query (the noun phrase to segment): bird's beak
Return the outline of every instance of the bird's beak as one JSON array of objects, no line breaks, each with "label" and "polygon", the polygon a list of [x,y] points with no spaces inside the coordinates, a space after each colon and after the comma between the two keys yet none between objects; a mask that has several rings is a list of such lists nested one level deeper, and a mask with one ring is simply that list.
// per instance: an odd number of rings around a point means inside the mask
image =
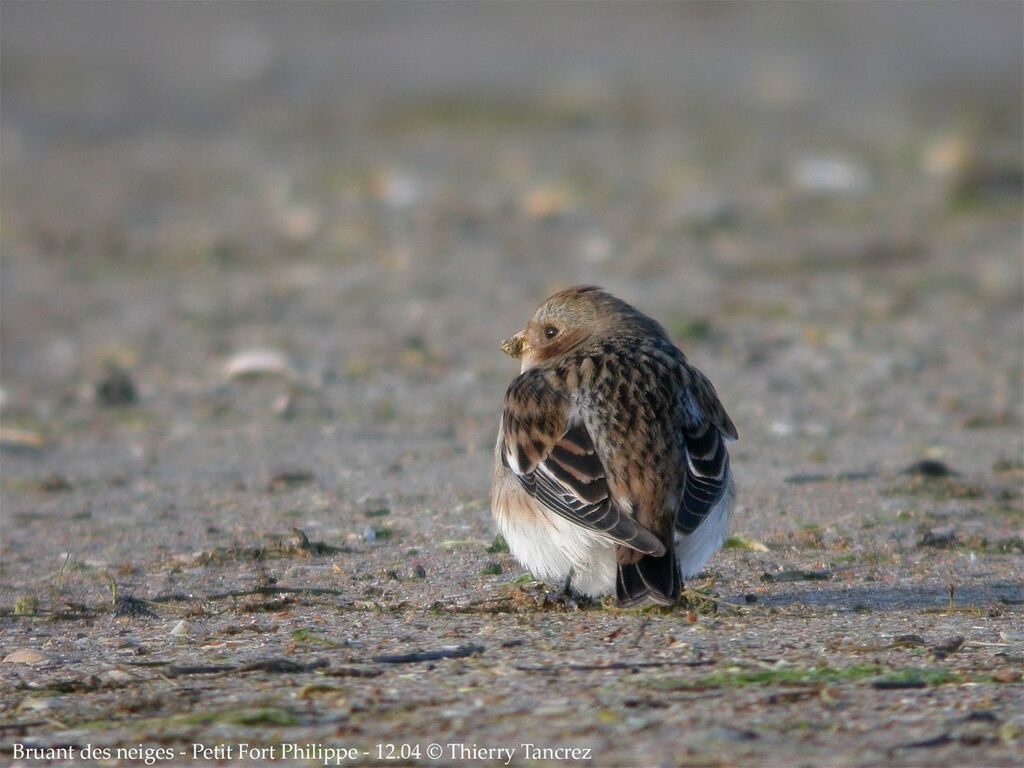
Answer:
[{"label": "bird's beak", "polygon": [[503,341],[500,346],[501,350],[513,358],[520,359],[524,351],[524,339],[521,332]]}]

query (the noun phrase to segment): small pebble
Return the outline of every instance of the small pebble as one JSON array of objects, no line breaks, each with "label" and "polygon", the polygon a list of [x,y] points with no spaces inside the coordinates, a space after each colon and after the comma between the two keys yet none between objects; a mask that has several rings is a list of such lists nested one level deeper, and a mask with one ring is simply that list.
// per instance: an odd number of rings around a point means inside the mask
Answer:
[{"label": "small pebble", "polygon": [[18,706],[18,711],[33,712],[45,712],[56,708],[58,701],[56,698],[25,698]]},{"label": "small pebble", "polygon": [[357,502],[366,517],[380,517],[389,515],[391,511],[388,501],[385,497],[364,496]]},{"label": "small pebble", "polygon": [[0,428],[0,448],[12,451],[34,451],[43,448],[45,444],[44,438],[39,434],[35,432],[27,430],[8,428]]},{"label": "small pebble", "polygon": [[407,209],[414,205],[422,196],[424,191],[422,182],[416,177],[402,171],[390,168],[382,168],[373,173],[371,180],[371,187],[374,197],[394,209]]},{"label": "small pebble", "polygon": [[143,618],[154,618],[158,615],[151,610],[146,602],[130,595],[124,595],[117,598],[115,606],[115,616],[120,617]]},{"label": "small pebble", "polygon": [[272,413],[279,418],[286,420],[292,419],[296,414],[296,406],[295,397],[290,393],[286,393],[279,396],[274,402],[272,406]]},{"label": "small pebble", "polygon": [[170,632],[171,636],[179,637],[184,636],[188,636],[191,632],[191,626],[184,620],[179,620]]},{"label": "small pebble", "polygon": [[909,466],[901,472],[905,474],[920,477],[947,477],[958,474],[942,461],[932,459],[924,459]]},{"label": "small pebble", "polygon": [[135,404],[138,399],[134,383],[127,371],[115,366],[111,366],[102,380],[97,383],[95,388],[97,401],[105,407],[116,407]]},{"label": "small pebble", "polygon": [[921,164],[924,171],[929,175],[938,179],[954,179],[962,176],[975,164],[977,152],[976,146],[970,137],[962,134],[947,134],[936,138],[928,142],[924,148],[921,158]]},{"label": "small pebble", "polygon": [[72,484],[64,477],[57,474],[51,474],[39,480],[38,486],[41,491],[52,493],[64,492],[72,490]]},{"label": "small pebble", "polygon": [[953,547],[956,543],[956,531],[954,527],[939,529],[930,529],[925,531],[922,538],[917,544],[918,547],[927,547],[943,549]]},{"label": "small pebble", "polygon": [[267,489],[268,492],[280,491],[312,482],[315,478],[314,473],[308,470],[300,468],[287,468],[275,472],[268,482]]},{"label": "small pebble", "polygon": [[2,663],[29,664],[31,665],[44,663],[49,660],[48,657],[32,649],[18,649],[4,657]]},{"label": "small pebble", "polygon": [[995,671],[992,676],[995,681],[1002,683],[1012,683],[1020,680],[1022,676],[1022,672],[1018,669],[1008,667],[1004,667]]},{"label": "small pebble", "polygon": [[104,682],[117,684],[129,682],[133,680],[133,676],[127,672],[117,669],[111,669],[101,673],[100,677]]}]

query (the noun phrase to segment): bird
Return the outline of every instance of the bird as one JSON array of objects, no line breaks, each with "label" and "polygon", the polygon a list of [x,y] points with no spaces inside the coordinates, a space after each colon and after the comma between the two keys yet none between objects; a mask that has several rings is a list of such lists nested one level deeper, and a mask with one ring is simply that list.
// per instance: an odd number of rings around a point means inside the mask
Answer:
[{"label": "bird", "polygon": [[620,606],[654,605],[671,606],[678,602],[684,581],[693,578],[725,541],[736,496],[726,443],[738,439],[738,433],[709,379],[691,364],[660,323],[597,286],[585,285],[557,291],[541,304],[523,330],[501,343],[501,351],[521,361],[520,373],[506,389],[496,445],[491,500],[491,512],[515,559],[537,578],[560,587],[556,596],[598,599],[614,593]]}]

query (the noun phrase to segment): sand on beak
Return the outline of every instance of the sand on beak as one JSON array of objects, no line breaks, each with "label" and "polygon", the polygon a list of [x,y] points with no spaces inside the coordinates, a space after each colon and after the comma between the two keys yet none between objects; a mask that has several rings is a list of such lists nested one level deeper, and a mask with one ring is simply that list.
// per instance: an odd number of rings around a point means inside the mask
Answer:
[{"label": "sand on beak", "polygon": [[514,358],[520,359],[524,351],[524,340],[521,333],[506,339],[501,343],[500,347],[503,352]]}]

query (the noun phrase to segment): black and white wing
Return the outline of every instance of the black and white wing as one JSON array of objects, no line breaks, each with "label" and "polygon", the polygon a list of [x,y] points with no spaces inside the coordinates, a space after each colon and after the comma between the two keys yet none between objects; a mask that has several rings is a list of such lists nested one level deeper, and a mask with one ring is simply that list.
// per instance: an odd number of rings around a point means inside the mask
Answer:
[{"label": "black and white wing", "polygon": [[551,511],[581,526],[602,534],[622,545],[646,554],[662,555],[666,548],[656,535],[618,507],[610,497],[605,471],[586,427],[579,420],[569,420],[569,401],[552,387],[539,372],[528,371],[514,381],[506,394],[502,423],[501,462],[511,470],[524,490]]},{"label": "black and white wing", "polygon": [[690,368],[692,379],[691,386],[684,388],[681,393],[683,411],[686,417],[683,429],[686,459],[683,491],[675,522],[676,529],[683,534],[692,534],[727,493],[730,480],[729,456],[725,443],[726,438],[734,439],[738,437],[735,427],[726,413],[709,381],[698,371]]}]

